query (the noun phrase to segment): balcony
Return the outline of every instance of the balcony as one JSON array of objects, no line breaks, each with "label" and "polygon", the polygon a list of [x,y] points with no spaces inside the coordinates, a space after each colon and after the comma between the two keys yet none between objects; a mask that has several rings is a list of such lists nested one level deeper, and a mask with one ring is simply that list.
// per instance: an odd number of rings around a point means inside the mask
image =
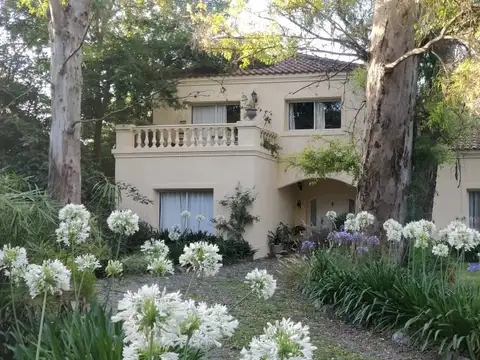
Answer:
[{"label": "balcony", "polygon": [[120,125],[116,127],[116,146],[113,151],[114,155],[127,153],[132,154],[155,153],[202,152],[256,150],[275,157],[278,153],[277,134],[252,121],[244,121],[233,124],[167,125],[152,125],[146,126]]}]

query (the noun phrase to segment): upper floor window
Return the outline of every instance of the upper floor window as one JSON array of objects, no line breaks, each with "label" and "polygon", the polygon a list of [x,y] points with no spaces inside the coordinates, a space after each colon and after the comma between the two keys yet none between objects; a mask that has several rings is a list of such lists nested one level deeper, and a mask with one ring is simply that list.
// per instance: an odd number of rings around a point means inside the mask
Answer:
[{"label": "upper floor window", "polygon": [[235,123],[240,120],[240,104],[228,104],[226,105],[210,105],[192,106],[192,124],[207,124],[230,123]]},{"label": "upper floor window", "polygon": [[330,101],[328,102],[299,102],[289,103],[289,130],[302,130],[309,129],[313,130],[324,129],[341,129],[341,115],[342,101]]}]

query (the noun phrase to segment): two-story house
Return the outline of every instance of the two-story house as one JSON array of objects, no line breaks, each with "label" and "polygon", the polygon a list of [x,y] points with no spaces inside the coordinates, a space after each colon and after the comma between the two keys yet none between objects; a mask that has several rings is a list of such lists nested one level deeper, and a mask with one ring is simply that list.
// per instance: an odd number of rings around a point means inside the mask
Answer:
[{"label": "two-story house", "polygon": [[[312,56],[300,55],[271,66],[257,69],[239,70],[229,75],[196,77],[181,80],[177,87],[178,96],[186,102],[182,109],[163,107],[154,109],[152,126],[118,126],[116,144],[113,152],[116,162],[116,180],[131,184],[153,201],[153,205],[140,204],[124,197],[120,206],[133,209],[144,220],[156,227],[169,228],[182,222],[180,214],[185,209],[192,213],[188,226],[197,229],[195,216],[200,213],[208,220],[217,215],[228,215],[227,210],[217,202],[231,194],[237,184],[247,188],[254,188],[257,197],[250,213],[260,216],[260,221],[247,230],[245,237],[258,251],[258,257],[268,253],[267,233],[282,222],[292,225],[310,224],[321,225],[326,222],[325,213],[330,209],[338,213],[355,211],[356,190],[351,177],[341,173],[313,183],[301,173],[284,165],[280,158],[300,151],[316,136],[320,136],[322,142],[362,133],[364,120],[363,104],[364,92],[355,89],[346,76],[353,68],[353,64]],[[472,216],[477,216],[480,208],[480,193],[472,192],[480,170],[469,165],[468,172],[464,171],[465,189],[455,187],[455,177],[446,169],[439,173],[439,194],[436,203],[435,217],[444,225],[457,216],[469,216],[468,199],[474,199]],[[205,220],[200,226],[203,230],[213,231],[212,224]],[[256,107],[257,113],[252,112],[249,108]]]}]

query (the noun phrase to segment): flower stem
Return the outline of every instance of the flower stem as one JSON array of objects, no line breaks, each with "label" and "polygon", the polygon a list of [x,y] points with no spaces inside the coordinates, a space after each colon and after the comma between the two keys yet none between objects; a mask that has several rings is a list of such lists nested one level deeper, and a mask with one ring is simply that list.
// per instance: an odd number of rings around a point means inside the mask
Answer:
[{"label": "flower stem", "polygon": [[[21,335],[22,333],[20,331],[18,319],[16,311],[15,296],[14,294],[13,281],[12,277],[10,275],[10,282],[11,298],[13,313],[18,335]],[[23,336],[20,336],[21,339],[23,344]]]},{"label": "flower stem", "polygon": [[[114,278],[113,274],[109,282],[106,299],[105,304],[106,305],[108,305],[111,291],[113,286]],[[114,260],[117,261],[119,256],[121,241],[121,235],[118,236],[118,237],[116,253],[115,258]]]},{"label": "flower stem", "polygon": [[42,311],[41,315],[39,331],[37,344],[36,355],[35,360],[39,360],[39,359],[41,344],[42,335],[44,322],[45,312],[47,296],[47,292],[45,291],[43,300]]},{"label": "flower stem", "polygon": [[[72,278],[74,294],[75,298],[77,298],[77,292],[80,290],[76,288],[76,271],[74,249],[74,244],[73,240],[75,239],[71,239],[70,241],[72,260]],[[75,303],[75,306],[77,306],[77,303]]]},{"label": "flower stem", "polygon": [[190,335],[187,339],[184,349],[183,359],[186,360],[188,359],[188,350],[189,342],[191,338],[191,337]]},{"label": "flower stem", "polygon": [[229,312],[235,308],[239,305],[248,297],[253,293],[253,290],[252,290],[249,292],[237,302],[229,309],[228,310]]},{"label": "flower stem", "polygon": [[197,272],[198,271],[193,271],[187,288],[185,292],[184,297],[186,298],[187,295],[189,291],[194,278]]},{"label": "flower stem", "polygon": [[84,279],[85,275],[85,273],[83,270],[82,275],[78,291],[76,295],[76,299],[75,303],[78,308],[79,304],[80,293],[82,289]]}]

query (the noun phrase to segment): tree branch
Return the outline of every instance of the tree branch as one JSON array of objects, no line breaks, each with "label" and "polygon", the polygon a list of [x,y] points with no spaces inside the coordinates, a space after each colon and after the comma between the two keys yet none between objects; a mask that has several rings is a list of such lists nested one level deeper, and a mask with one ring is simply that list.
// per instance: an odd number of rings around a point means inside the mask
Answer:
[{"label": "tree branch", "polygon": [[[391,71],[398,65],[402,62],[411,57],[417,55],[424,53],[430,50],[433,45],[438,42],[447,39],[445,34],[450,26],[464,13],[461,10],[457,15],[452,18],[442,29],[439,35],[434,38],[421,47],[416,48],[409,51],[392,62],[388,64],[384,65],[384,69]],[[449,35],[448,39],[453,39],[453,37]]]},{"label": "tree branch", "polygon": [[84,43],[89,30],[92,22],[93,20],[93,16],[88,22],[84,33],[79,44],[67,57],[64,61],[61,67],[60,72],[60,73],[64,73],[67,62],[80,50]]}]

